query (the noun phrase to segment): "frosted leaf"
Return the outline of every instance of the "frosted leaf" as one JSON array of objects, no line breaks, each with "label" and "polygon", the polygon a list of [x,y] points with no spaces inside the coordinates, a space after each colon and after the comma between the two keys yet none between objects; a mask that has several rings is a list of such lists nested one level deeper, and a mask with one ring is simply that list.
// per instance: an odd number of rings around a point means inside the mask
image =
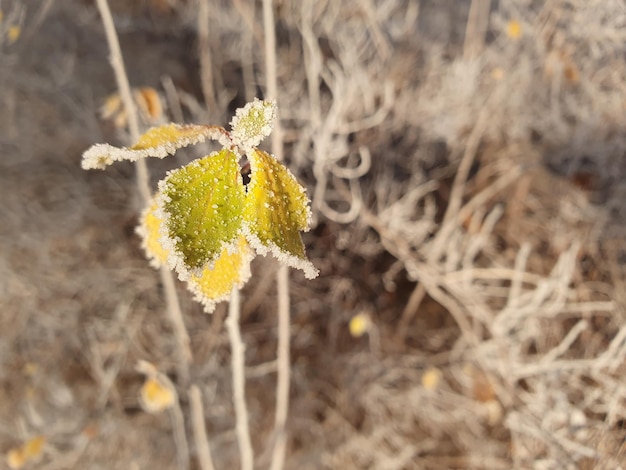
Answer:
[{"label": "frosted leaf", "polygon": [[190,274],[199,275],[206,266],[210,268],[225,247],[231,247],[236,241],[241,229],[245,191],[238,163],[238,156],[230,149],[223,149],[206,157],[196,160],[181,168],[171,171],[166,178],[159,183],[156,216],[163,220],[161,244],[168,253],[168,265],[177,272],[182,280],[187,280]]},{"label": "frosted leaf", "polygon": [[82,169],[103,169],[116,161],[136,161],[141,158],[151,157],[164,158],[175,153],[180,148],[199,143],[209,139],[216,140],[225,146],[230,146],[232,143],[226,130],[218,126],[190,125],[167,124],[167,125],[152,128],[140,137],[137,143],[131,147],[117,147],[107,144],[95,144],[83,153]]},{"label": "frosted leaf", "polygon": [[232,251],[225,248],[215,262],[213,269],[205,268],[200,276],[192,276],[188,282],[188,289],[194,293],[195,300],[201,303],[207,313],[212,313],[217,303],[228,300],[233,287],[242,288],[251,276],[250,263],[254,255],[245,238],[241,235],[236,246],[236,250]]},{"label": "frosted leaf", "polygon": [[162,228],[162,220],[156,214],[157,204],[153,197],[153,200],[147,209],[143,213],[140,219],[140,223],[136,230],[137,234],[142,238],[142,247],[146,253],[147,257],[150,261],[151,266],[157,268],[166,263],[169,255],[167,250],[163,246],[160,240]]},{"label": "frosted leaf", "polygon": [[217,140],[225,146],[230,144],[227,131],[219,126],[169,124],[152,128],[142,135],[137,142],[130,148],[133,150],[150,150],[153,156],[157,156],[170,154],[174,153],[177,149],[205,141],[207,139]]},{"label": "frosted leaf", "polygon": [[[250,264],[254,254],[244,237],[240,236],[233,249],[223,248],[221,253],[215,261],[212,269],[205,267],[199,276],[191,274],[187,282],[187,287],[194,295],[194,299],[202,304],[207,313],[212,313],[217,303],[228,299],[233,287],[241,288],[251,277]],[[163,225],[161,219],[156,215],[157,205],[154,201],[141,217],[141,222],[137,230],[143,241],[142,245],[152,265],[157,268],[166,263],[168,258],[168,252],[163,246],[160,240],[160,234]]]},{"label": "frosted leaf", "polygon": [[270,252],[280,261],[292,267],[302,270],[307,278],[315,278],[319,272],[306,257],[305,251],[299,231],[308,231],[310,219],[309,202],[305,190],[297,181],[290,171],[269,154],[255,148],[249,154],[251,174],[246,196],[243,214],[244,222],[244,233],[250,244],[258,253],[264,255]]},{"label": "frosted leaf", "polygon": [[231,122],[231,136],[234,143],[238,145],[247,152],[257,145],[272,132],[273,126],[277,116],[277,109],[275,101],[262,101],[256,98],[253,102],[249,103],[242,108],[237,109],[236,113]]}]

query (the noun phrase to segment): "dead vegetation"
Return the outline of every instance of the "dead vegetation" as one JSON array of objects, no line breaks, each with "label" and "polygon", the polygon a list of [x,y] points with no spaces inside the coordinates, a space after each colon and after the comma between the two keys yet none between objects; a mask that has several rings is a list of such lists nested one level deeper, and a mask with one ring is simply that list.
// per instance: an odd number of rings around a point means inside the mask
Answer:
[{"label": "dead vegetation", "polygon": [[[626,326],[624,288],[624,179],[626,87],[626,9],[620,0],[529,2],[358,0],[342,1],[276,1],[279,98],[288,167],[309,186],[316,226],[305,238],[309,255],[322,274],[315,282],[292,273],[292,375],[287,468],[539,468],[620,468],[624,453]],[[18,2],[2,1],[3,21],[20,21],[22,34],[15,42],[0,41],[0,199],[0,451],[5,454],[37,435],[47,439],[38,468],[174,468],[177,461],[170,417],[144,413],[137,398],[143,379],[134,368],[139,358],[150,362],[177,384],[176,338],[165,314],[159,276],[145,262],[134,229],[138,210],[132,165],[122,164],[107,173],[82,172],[79,154],[94,142],[124,143],[125,133],[97,115],[104,100],[115,88],[99,18],[91,2],[21,2],[19,14],[9,14]],[[200,35],[196,1],[146,1],[112,3],[132,86],[159,90],[170,120],[226,124],[233,109],[263,93],[265,84],[260,2],[211,2],[209,28]],[[247,399],[258,466],[268,466],[275,397],[276,302],[273,261],[259,258],[253,265],[253,279],[242,293],[242,325],[248,369]],[[194,359],[190,373],[202,389],[211,452],[218,468],[238,467],[224,304],[210,317],[180,289],[180,295]],[[367,335],[354,339],[347,328],[352,316],[364,313],[372,320]],[[200,150],[150,164],[155,179],[194,154]],[[181,411],[189,413],[187,397],[181,393]],[[191,443],[192,466],[198,463]]]}]

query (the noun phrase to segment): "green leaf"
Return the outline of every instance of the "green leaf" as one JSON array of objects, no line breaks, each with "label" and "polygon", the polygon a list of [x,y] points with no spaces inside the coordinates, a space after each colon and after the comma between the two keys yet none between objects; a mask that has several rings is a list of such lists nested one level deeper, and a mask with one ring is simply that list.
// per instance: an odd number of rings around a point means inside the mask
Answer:
[{"label": "green leaf", "polygon": [[131,147],[117,147],[106,144],[98,144],[94,145],[84,152],[82,162],[83,169],[102,169],[116,161],[135,161],[141,158],[151,157],[164,158],[175,153],[180,148],[199,143],[209,139],[216,140],[226,147],[232,145],[228,132],[224,128],[217,126],[168,124],[152,128],[140,137],[136,144]]},{"label": "green leaf", "polygon": [[232,130],[231,135],[233,142],[246,151],[248,151],[257,146],[265,137],[269,136],[272,131],[277,115],[276,103],[273,101],[262,101],[255,98],[253,102],[249,103],[242,108],[237,109],[235,117],[231,120],[231,126]]},{"label": "green leaf", "polygon": [[[199,275],[192,274],[188,280],[187,287],[194,295],[195,300],[201,303],[207,313],[212,313],[217,303],[228,299],[233,288],[241,288],[251,277],[250,264],[254,254],[245,238],[240,235],[234,247],[224,247],[215,261],[213,268],[205,267]],[[154,268],[158,268],[168,260],[168,252],[164,248],[160,240],[163,229],[163,220],[156,216],[157,206],[154,200],[143,214],[137,232],[142,236],[144,249]]]},{"label": "green leaf", "polygon": [[251,246],[260,254],[264,255],[269,251],[280,261],[292,267],[303,270],[307,278],[315,278],[319,272],[306,257],[304,246],[299,232],[308,230],[310,215],[306,193],[289,170],[269,154],[261,150],[253,149],[249,154],[251,173],[251,180],[248,186],[243,214],[244,220],[244,232]]},{"label": "green leaf", "polygon": [[169,254],[168,263],[179,275],[181,279],[186,280],[190,274],[199,275],[205,267],[212,268],[215,261],[225,247],[233,247],[241,231],[245,188],[243,184],[238,163],[238,155],[227,148],[206,157],[196,160],[181,168],[170,172],[166,178],[159,183],[158,209],[157,216],[163,219],[165,226],[165,238],[161,240]]}]

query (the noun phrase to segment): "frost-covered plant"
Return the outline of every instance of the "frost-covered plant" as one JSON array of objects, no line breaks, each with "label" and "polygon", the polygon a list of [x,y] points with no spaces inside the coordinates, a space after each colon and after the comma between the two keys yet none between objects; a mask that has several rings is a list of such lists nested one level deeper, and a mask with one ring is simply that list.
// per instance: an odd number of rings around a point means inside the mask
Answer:
[{"label": "frost-covered plant", "polygon": [[[143,213],[138,230],[148,257],[156,268],[164,263],[176,272],[203,305],[207,312],[213,311],[216,303],[227,299],[233,288],[241,288],[250,277],[250,262],[256,254],[272,253],[279,261],[303,271],[307,278],[314,278],[319,273],[306,256],[300,232],[308,230],[310,218],[309,200],[304,189],[289,170],[268,153],[256,146],[271,133],[276,116],[275,102],[255,100],[237,111],[231,122],[231,132],[219,126],[169,124],[150,129],[131,147],[118,148],[107,144],[95,144],[83,154],[83,169],[102,169],[116,161],[134,161],[147,157],[163,158],[174,153],[177,149],[211,139],[222,143],[223,149],[169,172],[159,184],[157,193]],[[244,185],[239,162],[244,154],[250,163],[250,183]]]}]

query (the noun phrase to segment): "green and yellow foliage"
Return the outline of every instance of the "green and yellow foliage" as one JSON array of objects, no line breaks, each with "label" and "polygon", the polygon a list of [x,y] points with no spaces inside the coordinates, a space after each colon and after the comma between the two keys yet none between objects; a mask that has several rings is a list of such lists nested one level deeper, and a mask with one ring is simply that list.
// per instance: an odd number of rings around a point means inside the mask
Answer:
[{"label": "green and yellow foliage", "polygon": [[[102,169],[116,161],[155,157],[163,158],[174,153],[180,148],[211,139],[222,143],[222,149],[170,172],[160,183],[152,202],[144,212],[138,231],[143,239],[143,245],[153,265],[158,266],[164,264],[174,270],[210,313],[217,302],[227,299],[233,288],[241,288],[250,277],[250,263],[255,253],[263,255],[270,253],[283,263],[303,271],[307,278],[314,278],[319,273],[306,256],[300,232],[308,230],[310,219],[309,200],[304,189],[289,170],[274,157],[255,147],[271,133],[277,112],[275,102],[256,100],[237,111],[231,123],[231,132],[217,126],[169,124],[149,129],[132,147],[119,148],[106,144],[94,145],[83,154],[83,169]],[[251,171],[249,185],[244,185],[239,162],[244,155],[248,158]]]}]

